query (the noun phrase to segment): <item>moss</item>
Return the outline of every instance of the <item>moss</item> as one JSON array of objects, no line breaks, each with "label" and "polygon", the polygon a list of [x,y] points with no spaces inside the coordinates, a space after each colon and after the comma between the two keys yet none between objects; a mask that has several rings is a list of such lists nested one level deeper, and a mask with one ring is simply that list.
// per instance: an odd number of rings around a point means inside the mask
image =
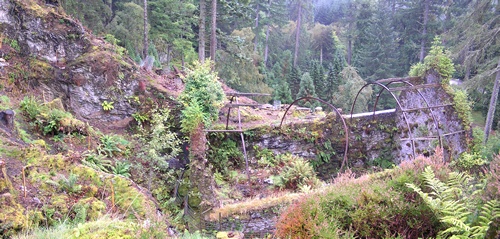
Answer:
[{"label": "moss", "polygon": [[106,205],[105,203],[101,201],[94,197],[88,197],[90,198],[85,198],[80,200],[73,206],[73,210],[76,212],[81,211],[85,211],[85,216],[84,220],[94,221],[103,216],[103,213],[105,213]]},{"label": "moss", "polygon": [[80,178],[84,180],[89,180],[95,185],[100,188],[103,184],[103,182],[99,176],[99,175],[94,169],[87,167],[79,165],[76,165],[72,170],[72,172],[78,176]]},{"label": "moss", "polygon": [[[114,176],[111,180],[113,187],[115,204],[118,209],[121,213],[124,213],[127,218],[136,219],[134,218],[140,219],[145,218],[146,215],[154,215],[153,212],[146,201],[147,201],[143,194],[139,192],[136,188],[131,185],[131,181],[127,179],[118,176]],[[110,200],[113,198],[110,196],[106,199]]]},{"label": "moss", "polygon": [[18,231],[26,227],[27,218],[24,213],[25,209],[18,203],[16,197],[8,193],[4,194],[0,195],[0,229],[4,235],[8,236],[15,231]]},{"label": "moss", "polygon": [[43,158],[43,161],[47,167],[54,170],[65,169],[67,165],[65,159],[62,154],[59,154],[55,155],[48,155]]},{"label": "moss", "polygon": [[53,76],[53,67],[48,63],[44,61],[39,60],[35,58],[31,58],[30,61],[30,76],[31,78],[47,80],[51,79]]},{"label": "moss", "polygon": [[27,228],[35,228],[42,224],[42,222],[46,221],[46,219],[42,212],[42,211],[37,210],[35,209],[36,210],[31,210],[27,211],[27,219],[28,217],[27,224]]},{"label": "moss", "polygon": [[135,238],[134,231],[136,225],[130,222],[124,221],[111,220],[109,219],[105,220],[101,220],[80,224],[75,228],[67,233],[67,238],[90,239],[98,239],[102,238],[115,239],[124,239]]},{"label": "moss", "polygon": [[8,157],[13,158],[21,158],[23,154],[23,150],[16,146],[7,146],[7,142],[3,142],[0,137],[0,156]]},{"label": "moss", "polygon": [[70,207],[69,203],[69,199],[67,195],[63,194],[56,194],[50,198],[50,208],[52,208],[56,210],[56,212],[59,212],[61,216],[67,215],[68,211],[68,210]]}]

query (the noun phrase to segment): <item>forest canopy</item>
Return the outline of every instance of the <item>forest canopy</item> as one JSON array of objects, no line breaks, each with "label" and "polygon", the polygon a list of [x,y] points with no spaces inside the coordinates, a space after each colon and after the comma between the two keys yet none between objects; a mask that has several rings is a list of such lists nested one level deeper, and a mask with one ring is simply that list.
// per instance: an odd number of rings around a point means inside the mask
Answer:
[{"label": "forest canopy", "polygon": [[[476,109],[486,115],[498,66],[500,44],[498,40],[500,8],[498,1],[484,0],[426,1],[408,0],[343,0],[339,1],[283,0],[194,1],[190,0],[64,0],[61,5],[67,12],[77,18],[96,34],[113,34],[132,58],[139,62],[146,57],[145,52],[155,58],[155,66],[168,71],[173,67],[183,67],[197,58],[201,61],[209,58],[215,62],[215,71],[219,73],[219,79],[238,91],[272,93],[273,99],[288,103],[301,96],[300,91],[301,85],[310,84],[301,80],[311,78],[317,97],[344,108],[352,100],[354,92],[348,89],[379,79],[406,76],[412,65],[423,62],[436,36],[440,37],[442,46],[453,60],[456,70],[452,77],[463,81]],[[381,109],[395,106],[382,98]],[[494,128],[500,113],[496,113],[497,119],[492,121]],[[363,98],[370,99],[369,91]]]}]

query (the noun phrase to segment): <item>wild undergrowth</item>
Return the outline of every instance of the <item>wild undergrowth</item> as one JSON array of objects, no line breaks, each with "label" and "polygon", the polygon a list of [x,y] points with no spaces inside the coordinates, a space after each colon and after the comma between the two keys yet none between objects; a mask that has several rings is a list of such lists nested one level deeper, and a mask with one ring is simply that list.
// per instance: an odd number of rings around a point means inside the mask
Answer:
[{"label": "wild undergrowth", "polygon": [[449,164],[443,162],[442,151],[437,150],[435,155],[430,157],[419,157],[411,161],[405,161],[398,167],[381,172],[356,178],[349,172],[339,175],[331,186],[301,198],[287,208],[278,220],[276,235],[280,238],[442,238],[454,237],[459,238],[495,238],[497,232],[494,229],[498,219],[499,206],[497,202],[499,181],[497,174],[500,160],[496,159],[490,163],[489,168],[483,167],[483,173],[477,174],[461,171]]}]

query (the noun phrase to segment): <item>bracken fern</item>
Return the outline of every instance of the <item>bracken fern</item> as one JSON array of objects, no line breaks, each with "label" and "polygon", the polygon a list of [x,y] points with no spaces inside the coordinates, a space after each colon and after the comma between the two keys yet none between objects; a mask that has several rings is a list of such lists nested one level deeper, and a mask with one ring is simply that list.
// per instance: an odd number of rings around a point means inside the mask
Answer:
[{"label": "bracken fern", "polygon": [[[454,172],[450,173],[446,184],[436,178],[434,173],[430,167],[426,167],[422,175],[425,185],[431,190],[428,194],[414,184],[408,182],[406,185],[418,193],[427,205],[432,209],[434,213],[447,228],[440,232],[439,236],[445,238],[485,238],[487,232],[494,219],[498,218],[498,213],[500,208],[498,202],[493,200],[486,203],[480,208],[480,216],[475,219],[472,216],[473,206],[468,194],[469,186],[472,178],[464,172],[460,173]],[[479,193],[476,190],[473,194]]]}]

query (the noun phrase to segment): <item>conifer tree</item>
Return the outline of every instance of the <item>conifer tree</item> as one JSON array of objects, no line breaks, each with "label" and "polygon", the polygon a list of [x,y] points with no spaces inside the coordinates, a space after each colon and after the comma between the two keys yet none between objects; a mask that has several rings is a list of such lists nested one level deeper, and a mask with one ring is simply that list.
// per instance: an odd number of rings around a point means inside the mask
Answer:
[{"label": "conifer tree", "polygon": [[292,98],[296,98],[300,88],[301,76],[302,75],[301,72],[300,68],[292,66],[289,75],[288,73],[287,82],[289,83],[291,92],[292,94]]},{"label": "conifer tree", "polygon": [[[300,83],[300,89],[298,93],[297,98],[306,97],[317,97],[312,77],[310,76],[309,72],[307,72],[302,75]],[[317,105],[315,101],[308,101],[304,103],[302,103],[303,106],[312,108],[316,106]]]},{"label": "conifer tree", "polygon": [[292,102],[293,101],[292,98],[290,89],[288,83],[283,79],[277,79],[276,82],[277,82],[275,86],[274,85],[273,99],[276,100],[280,100],[282,104],[283,103],[288,104]]},{"label": "conifer tree", "polygon": [[322,65],[319,62],[315,61],[312,63],[311,72],[310,76],[311,75],[318,97],[322,99],[326,99],[327,95],[327,85],[326,78],[324,74],[324,70]]},{"label": "conifer tree", "polygon": [[340,85],[344,84],[342,77],[340,75],[347,63],[344,53],[345,51],[343,46],[334,34],[335,44],[335,50],[333,54],[333,61],[329,64],[328,71],[325,82],[325,86],[324,99],[330,103],[333,103],[333,95],[337,93]]}]

